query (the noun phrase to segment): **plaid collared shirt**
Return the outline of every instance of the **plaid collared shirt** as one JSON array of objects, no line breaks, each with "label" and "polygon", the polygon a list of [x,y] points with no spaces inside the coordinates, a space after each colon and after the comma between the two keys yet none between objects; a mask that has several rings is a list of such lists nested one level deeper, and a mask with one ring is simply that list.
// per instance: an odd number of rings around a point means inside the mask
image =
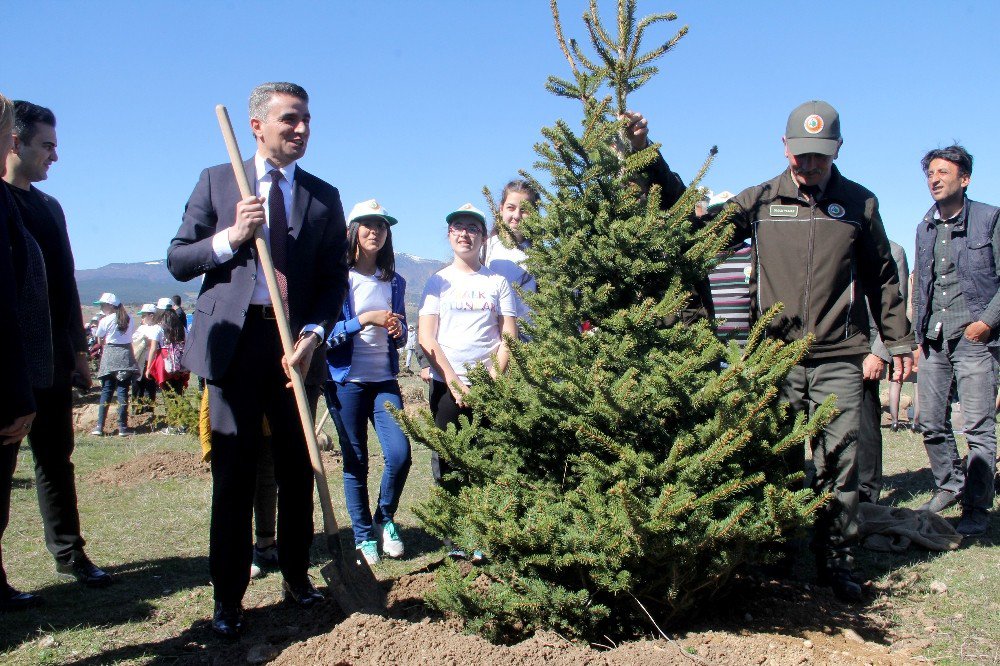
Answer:
[{"label": "plaid collared shirt", "polygon": [[935,277],[929,307],[931,313],[928,321],[927,337],[934,340],[941,339],[950,340],[961,336],[966,328],[973,320],[965,300],[952,255],[952,237],[956,223],[962,215],[962,210],[957,215],[947,220],[938,220],[934,250],[934,273]]}]

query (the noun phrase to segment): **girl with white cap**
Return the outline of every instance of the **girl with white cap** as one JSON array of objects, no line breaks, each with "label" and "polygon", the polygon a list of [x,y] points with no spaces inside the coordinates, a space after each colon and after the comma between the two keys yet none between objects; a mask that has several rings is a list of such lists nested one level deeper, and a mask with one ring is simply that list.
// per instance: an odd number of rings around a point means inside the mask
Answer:
[{"label": "girl with white cap", "polygon": [[[348,218],[348,258],[350,291],[344,303],[342,312],[328,339],[327,361],[330,378],[325,387],[327,404],[337,429],[343,456],[345,499],[351,519],[357,549],[369,564],[379,563],[378,539],[385,556],[396,558],[403,556],[404,548],[394,517],[411,463],[410,443],[385,405],[403,409],[397,377],[399,370],[399,351],[407,337],[405,310],[405,281],[396,271],[390,227],[398,222],[376,200],[367,200],[354,206]],[[385,463],[376,510],[372,516],[368,493],[368,422],[373,424],[380,442]]]},{"label": "girl with white cap", "polygon": [[[485,215],[469,203],[446,216],[449,242],[453,251],[453,262],[430,278],[426,284],[419,311],[419,343],[430,363],[431,373],[430,407],[437,426],[445,430],[450,423],[459,428],[459,416],[464,415],[471,420],[472,412],[464,400],[471,384],[467,372],[474,366],[484,364],[493,376],[505,371],[510,353],[501,335],[517,336],[517,307],[513,292],[507,279],[482,264],[486,236]],[[432,472],[434,479],[450,493],[457,494],[459,488],[442,480],[450,469],[435,451],[432,455]],[[464,557],[465,553],[456,549],[446,540],[453,557]],[[473,561],[483,558],[477,550],[473,555]],[[491,359],[496,354],[496,365]]]},{"label": "girl with white cap", "polygon": [[[156,336],[159,328],[155,322],[156,309],[153,303],[145,303],[137,313],[141,318],[141,324],[137,326],[132,338],[133,353],[140,369],[145,368],[149,359],[150,343]],[[136,414],[142,411],[152,412],[154,407],[156,395],[156,383],[143,372],[140,372],[134,381],[132,389],[132,396]]]},{"label": "girl with white cap", "polygon": [[129,388],[132,379],[139,371],[132,347],[132,337],[135,331],[136,325],[114,293],[105,292],[94,304],[99,305],[104,316],[98,325],[96,336],[102,349],[100,366],[97,375],[102,384],[97,423],[91,434],[95,436],[103,436],[103,427],[112,393],[117,393],[118,409],[118,436],[130,436],[135,432],[128,428],[127,417]]}]

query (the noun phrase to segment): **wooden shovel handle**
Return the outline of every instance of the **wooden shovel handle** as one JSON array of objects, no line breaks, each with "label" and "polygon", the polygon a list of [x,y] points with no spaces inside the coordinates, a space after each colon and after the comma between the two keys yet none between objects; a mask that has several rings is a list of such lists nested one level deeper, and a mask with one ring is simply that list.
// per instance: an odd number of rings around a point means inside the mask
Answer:
[{"label": "wooden shovel handle", "polygon": [[[315,477],[322,510],[325,531],[327,535],[338,535],[338,530],[323,464],[319,449],[311,411],[307,397],[303,377],[297,368],[290,367],[292,385]],[[294,342],[279,289],[272,259],[261,226],[255,231],[255,243],[274,310],[285,357],[290,359],[294,351]],[[253,195],[226,106],[216,105],[216,112],[242,198],[246,198]]]}]

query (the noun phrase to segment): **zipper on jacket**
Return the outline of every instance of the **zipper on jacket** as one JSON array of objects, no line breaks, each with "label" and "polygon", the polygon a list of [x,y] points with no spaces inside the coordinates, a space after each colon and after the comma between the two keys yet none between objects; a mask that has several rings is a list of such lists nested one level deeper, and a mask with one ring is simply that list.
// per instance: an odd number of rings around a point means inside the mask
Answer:
[{"label": "zipper on jacket", "polygon": [[759,255],[760,253],[760,247],[758,235],[759,220],[753,221],[753,236],[752,243],[754,260],[753,273],[756,280],[757,304],[757,319],[759,319],[762,313],[761,302],[761,284],[760,261]]},{"label": "zipper on jacket", "polygon": [[815,238],[815,230],[816,224],[815,211],[816,205],[814,203],[810,205],[810,215],[809,236],[807,252],[807,261],[804,291],[803,314],[803,326],[802,337],[803,339],[809,334],[810,320],[809,312],[810,306],[810,287],[813,268],[813,261]]},{"label": "zipper on jacket", "polygon": [[847,312],[845,319],[844,336],[844,341],[849,337],[849,328],[855,300],[855,289],[856,285],[855,278],[855,256],[853,251],[851,252],[850,267],[850,284],[849,282],[850,297]]}]

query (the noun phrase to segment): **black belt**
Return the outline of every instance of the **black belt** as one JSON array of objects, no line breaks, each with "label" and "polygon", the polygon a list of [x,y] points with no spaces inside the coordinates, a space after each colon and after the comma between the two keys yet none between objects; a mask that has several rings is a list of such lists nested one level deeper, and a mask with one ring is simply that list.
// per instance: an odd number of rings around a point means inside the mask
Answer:
[{"label": "black belt", "polygon": [[247,309],[247,315],[248,317],[252,315],[268,320],[275,320],[276,318],[275,309],[270,305],[264,305],[250,304]]}]

